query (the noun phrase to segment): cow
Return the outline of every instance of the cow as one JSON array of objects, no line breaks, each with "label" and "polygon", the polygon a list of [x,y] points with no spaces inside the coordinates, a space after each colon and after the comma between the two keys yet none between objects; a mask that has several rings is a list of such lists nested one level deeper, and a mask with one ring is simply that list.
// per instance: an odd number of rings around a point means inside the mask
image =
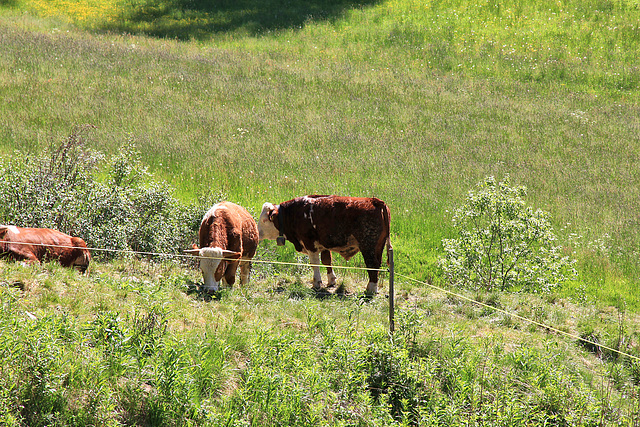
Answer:
[{"label": "cow", "polygon": [[23,228],[10,225],[0,225],[0,256],[9,257],[17,261],[24,261],[34,263],[39,263],[43,261],[56,260],[64,267],[74,267],[83,273],[87,270],[91,257],[90,252],[85,242],[82,238],[70,236],[54,229],[42,228]]},{"label": "cow", "polygon": [[251,266],[250,261],[256,253],[258,242],[258,231],[256,223],[252,216],[242,207],[231,202],[224,201],[212,206],[202,219],[199,231],[199,247],[193,244],[193,249],[184,251],[200,257],[200,268],[203,274],[205,291],[211,293],[218,292],[222,277],[230,287],[235,283],[237,266],[240,265],[241,273],[241,285],[249,282]]},{"label": "cow", "polygon": [[361,251],[368,271],[369,281],[366,290],[366,296],[372,296],[377,293],[379,269],[381,265],[384,248],[391,249],[390,236],[390,214],[388,206],[381,200],[377,198],[346,197],[331,195],[307,195],[274,205],[268,202],[264,204],[258,221],[259,239],[276,239],[279,245],[283,245],[286,239],[292,243],[297,251],[308,254],[314,273],[313,288],[318,291],[323,285],[319,267],[321,259],[327,270],[327,286],[335,286],[336,277],[331,266],[332,259],[331,252],[338,253],[348,260]]}]

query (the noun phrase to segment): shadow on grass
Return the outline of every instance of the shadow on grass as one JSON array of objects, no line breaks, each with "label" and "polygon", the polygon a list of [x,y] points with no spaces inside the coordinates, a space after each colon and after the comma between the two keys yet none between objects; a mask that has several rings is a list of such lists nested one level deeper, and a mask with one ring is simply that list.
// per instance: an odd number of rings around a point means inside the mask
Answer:
[{"label": "shadow on grass", "polygon": [[232,289],[231,287],[226,287],[221,289],[217,291],[209,291],[203,288],[203,282],[196,282],[190,281],[184,285],[184,290],[185,294],[190,296],[199,301],[211,302],[212,301],[219,301],[228,297]]},{"label": "shadow on grass", "polygon": [[[341,300],[354,299],[361,303],[371,302],[376,297],[362,293],[354,293],[349,291],[343,283],[334,286],[317,289],[306,286],[298,277],[293,281],[286,279],[279,280],[275,287],[271,289],[267,292],[279,294],[287,294],[289,299],[298,300],[313,298],[320,300],[331,299],[339,299]],[[197,300],[206,302],[219,301],[228,297],[233,288],[231,287],[224,287],[217,291],[208,291],[204,289],[201,282],[196,282],[189,280],[182,285],[185,294],[191,296]]]},{"label": "shadow on grass", "polygon": [[319,300],[332,299],[347,300],[354,299],[360,302],[371,302],[375,296],[371,296],[364,293],[355,293],[348,290],[344,283],[317,289],[310,287],[303,283],[299,277],[293,281],[286,279],[282,279],[278,281],[274,288],[270,289],[269,292],[281,294],[288,294],[288,298],[294,300],[298,300],[314,298]]},{"label": "shadow on grass", "polygon": [[162,38],[193,39],[203,40],[220,33],[237,33],[245,35],[258,35],[283,29],[300,28],[307,22],[317,20],[329,20],[336,19],[350,9],[374,4],[379,0],[361,0],[355,2],[351,0],[198,0],[144,0],[129,8],[122,11],[119,18],[103,25],[102,29],[110,31],[139,33]]}]

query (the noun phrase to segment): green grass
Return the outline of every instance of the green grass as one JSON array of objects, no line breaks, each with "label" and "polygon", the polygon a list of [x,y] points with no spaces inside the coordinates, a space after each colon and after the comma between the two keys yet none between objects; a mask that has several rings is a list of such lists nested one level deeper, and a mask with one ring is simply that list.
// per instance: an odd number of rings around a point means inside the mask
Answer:
[{"label": "green grass", "polygon": [[[638,213],[640,156],[638,47],[640,11],[637,1],[444,1],[318,2],[221,2],[133,1],[63,3],[19,0],[0,2],[0,152],[5,159],[57,143],[85,122],[97,127],[88,137],[91,147],[112,155],[125,142],[134,141],[154,175],[171,183],[183,202],[218,193],[258,214],[261,205],[315,192],[380,197],[391,206],[392,234],[398,273],[446,287],[437,268],[442,238],[451,237],[450,212],[462,203],[466,192],[487,175],[510,176],[513,184],[529,188],[528,203],[549,212],[566,253],[578,259],[579,277],[552,297],[500,295],[500,305],[579,334],[593,335],[613,346],[623,323],[630,351],[637,351],[638,273]],[[42,402],[33,414],[54,414],[30,424],[120,424],[262,423],[311,425],[321,419],[327,425],[385,424],[400,411],[402,399],[428,401],[412,419],[453,424],[474,414],[476,424],[509,424],[527,412],[533,424],[540,417],[564,417],[568,424],[629,422],[637,413],[636,366],[608,364],[572,342],[544,334],[509,317],[494,315],[416,285],[400,284],[399,313],[420,320],[399,328],[408,340],[397,347],[385,337],[386,302],[383,297],[363,306],[356,299],[315,301],[304,292],[310,269],[284,270],[266,264],[257,274],[258,285],[224,292],[221,301],[206,302],[184,288],[200,278],[196,271],[126,263],[98,266],[89,280],[66,272],[1,264],[3,360],[2,378],[22,394],[2,397],[2,421],[15,425],[23,402]],[[418,394],[389,387],[375,399],[369,388],[373,373]],[[292,249],[262,244],[263,259],[297,259]],[[400,369],[388,372],[365,356],[373,352]],[[345,278],[352,292],[361,292],[364,279],[357,274]],[[559,378],[558,383],[539,383],[543,378]]]},{"label": "green grass", "polygon": [[[4,97],[1,145],[5,153],[15,149],[35,150],[69,132],[73,125],[89,122],[98,126],[94,138],[95,147],[109,152],[128,139],[136,141],[155,172],[175,185],[185,200],[213,188],[257,209],[263,200],[277,200],[308,192],[379,195],[391,203],[398,228],[403,230],[407,211],[419,210],[418,216],[442,225],[447,212],[473,184],[489,174],[511,174],[515,182],[529,186],[533,203],[552,213],[559,227],[569,222],[591,241],[609,233],[625,253],[638,244],[633,205],[637,197],[637,86],[613,88],[603,83],[598,73],[638,75],[630,57],[638,48],[622,31],[637,31],[638,11],[631,3],[624,9],[608,3],[590,8],[579,2],[561,12],[554,6],[538,3],[525,6],[443,3],[426,7],[409,2],[393,2],[345,11],[329,19],[309,20],[303,28],[289,29],[283,21],[276,31],[256,32],[257,37],[227,33],[225,40],[187,43],[124,35],[93,35],[69,30],[54,20],[43,21],[4,10],[2,52]],[[530,80],[514,69],[545,68],[526,61],[524,48],[513,40],[524,19],[529,34],[550,58],[562,54],[574,59],[559,62],[564,76]],[[495,68],[478,72],[461,66],[450,69],[436,61],[440,54],[431,45],[447,42],[452,59],[491,61]],[[483,44],[513,46],[513,56],[487,54],[478,47]],[[563,38],[549,37],[549,27],[567,33],[572,45],[556,46]],[[588,50],[597,66],[591,69],[573,62]],[[386,40],[401,20],[406,30],[393,37],[415,45]],[[460,38],[470,32],[483,34],[466,49]],[[612,50],[604,49],[619,39],[631,44]],[[569,75],[579,68],[582,81]],[[440,33],[447,27],[458,38]],[[446,236],[447,229],[432,231]],[[593,37],[603,42],[594,46]]]},{"label": "green grass", "polygon": [[[0,370],[0,419],[6,425],[352,425],[442,425],[525,425],[542,423],[577,425],[595,423],[631,425],[638,415],[638,363],[626,358],[615,360],[610,352],[580,344],[576,338],[550,333],[518,319],[402,280],[397,281],[396,334],[388,336],[387,301],[382,295],[367,303],[357,297],[366,279],[349,273],[342,281],[349,294],[345,297],[315,298],[301,277],[280,272],[276,284],[266,266],[256,265],[254,279],[249,286],[225,290],[212,302],[193,290],[200,273],[181,265],[128,261],[93,265],[88,277],[53,264],[32,267],[0,261],[4,279],[0,281],[0,353],[5,362]],[[470,295],[486,304],[637,355],[638,315],[614,308],[598,308],[589,301],[497,293]]]},{"label": "green grass", "polygon": [[[609,302],[637,283],[637,213],[639,159],[637,37],[640,13],[635,3],[573,2],[561,8],[553,2],[484,3],[395,1],[352,7],[340,2],[314,3],[319,12],[297,24],[286,14],[275,21],[261,21],[249,32],[215,23],[234,11],[253,10],[244,4],[220,6],[215,12],[194,2],[187,13],[210,21],[196,38],[180,3],[156,3],[158,16],[140,14],[136,21],[99,15],[79,18],[81,11],[68,11],[71,24],[55,17],[37,2],[14,4],[45,16],[44,20],[3,8],[1,56],[4,104],[0,107],[0,150],[8,154],[14,149],[34,151],[67,135],[76,124],[96,124],[91,143],[95,148],[112,154],[125,141],[135,141],[154,174],[176,186],[178,199],[191,200],[205,193],[223,194],[257,212],[264,201],[277,202],[310,192],[378,196],[391,205],[394,240],[401,248],[399,268],[418,275],[423,273],[412,266],[431,265],[443,239],[451,234],[449,210],[462,202],[464,194],[487,175],[510,175],[514,183],[529,187],[529,203],[550,212],[557,228],[582,237],[581,247],[610,236],[610,265],[604,273],[623,286],[600,291]],[[123,15],[155,4],[143,2],[112,8]],[[165,27],[182,28],[177,36],[189,41],[131,35],[122,31],[175,38]],[[586,285],[595,291],[601,278],[584,274]],[[639,305],[635,291],[623,295],[633,307]],[[93,32],[77,31],[72,22]]]}]

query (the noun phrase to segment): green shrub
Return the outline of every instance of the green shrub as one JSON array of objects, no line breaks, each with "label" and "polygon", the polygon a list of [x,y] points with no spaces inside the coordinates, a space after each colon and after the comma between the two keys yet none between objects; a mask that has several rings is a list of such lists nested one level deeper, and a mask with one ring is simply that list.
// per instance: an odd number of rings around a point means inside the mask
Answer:
[{"label": "green shrub", "polygon": [[443,239],[445,255],[441,260],[441,265],[446,276],[453,284],[474,289],[497,290],[521,290],[533,292],[546,292],[558,286],[569,277],[575,274],[572,261],[560,255],[560,248],[554,245],[556,238],[549,220],[549,215],[541,210],[534,210],[525,204],[526,187],[521,186],[511,187],[508,175],[503,182],[498,182],[492,177],[487,177],[478,187],[476,191],[470,191],[463,206],[455,210],[453,216],[453,225],[458,234],[457,239]]},{"label": "green shrub", "polygon": [[106,160],[103,154],[86,149],[85,134],[92,126],[76,128],[71,135],[57,147],[53,146],[38,156],[18,153],[0,162],[0,200],[4,200],[0,208],[0,223],[11,224],[19,226],[53,228],[83,238],[89,247],[102,249],[96,255],[101,258],[113,258],[125,251],[133,251],[153,253],[179,253],[195,239],[202,213],[209,208],[200,200],[190,205],[184,205],[174,198],[169,184],[155,180],[143,165],[134,143],[130,141],[121,147],[118,153]]},{"label": "green shrub", "polygon": [[76,128],[69,137],[58,146],[52,146],[38,156],[26,155],[16,152],[14,156],[0,161],[0,198],[3,202],[0,206],[0,223],[11,224],[27,227],[42,227],[53,228],[65,231],[74,231],[74,213],[72,207],[76,206],[81,199],[85,197],[92,185],[91,175],[102,158],[101,154],[87,150],[85,146],[85,136],[90,126]]}]

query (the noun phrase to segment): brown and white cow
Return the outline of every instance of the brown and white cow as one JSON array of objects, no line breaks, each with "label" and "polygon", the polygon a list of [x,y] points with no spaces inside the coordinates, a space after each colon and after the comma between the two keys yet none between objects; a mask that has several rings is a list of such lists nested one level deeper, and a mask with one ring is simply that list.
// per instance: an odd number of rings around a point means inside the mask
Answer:
[{"label": "brown and white cow", "polygon": [[52,260],[58,260],[63,267],[75,267],[82,272],[86,271],[91,259],[90,253],[84,240],[78,237],[73,237],[56,230],[44,228],[23,228],[10,225],[0,225],[0,256],[8,256],[18,261],[37,262]]},{"label": "brown and white cow", "polygon": [[381,265],[384,248],[390,249],[390,214],[388,206],[379,198],[365,198],[318,195],[309,195],[290,200],[275,206],[270,203],[264,203],[258,223],[259,239],[280,239],[279,244],[284,244],[284,239],[292,242],[298,252],[307,253],[314,270],[313,288],[318,289],[323,286],[319,268],[320,258],[327,269],[328,286],[333,286],[337,280],[331,265],[331,251],[338,253],[348,260],[360,251],[368,269],[369,281],[366,292],[369,296],[377,293],[378,279],[378,270]]},{"label": "brown and white cow", "polygon": [[256,253],[258,242],[258,231],[256,223],[252,216],[242,207],[229,201],[224,201],[213,206],[203,217],[199,231],[199,247],[195,245],[193,249],[184,251],[200,257],[200,268],[203,274],[204,282],[204,289],[208,292],[217,292],[223,277],[229,286],[234,284],[238,265],[240,264],[241,274],[241,284],[245,285],[249,281],[251,266],[250,261]]}]

